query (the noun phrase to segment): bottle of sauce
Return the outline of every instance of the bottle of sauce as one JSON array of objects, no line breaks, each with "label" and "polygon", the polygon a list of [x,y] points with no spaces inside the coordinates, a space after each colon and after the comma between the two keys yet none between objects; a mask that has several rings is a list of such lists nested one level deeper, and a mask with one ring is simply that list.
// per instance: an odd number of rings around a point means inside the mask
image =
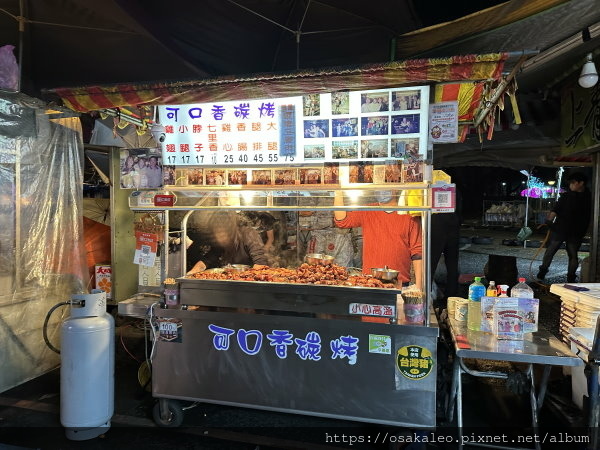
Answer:
[{"label": "bottle of sauce", "polygon": [[490,281],[486,291],[486,296],[489,297],[497,297],[498,295],[498,291],[494,281]]},{"label": "bottle of sauce", "polygon": [[498,286],[500,293],[498,296],[499,297],[508,297],[507,293],[509,288],[509,286],[507,285],[500,285]]}]

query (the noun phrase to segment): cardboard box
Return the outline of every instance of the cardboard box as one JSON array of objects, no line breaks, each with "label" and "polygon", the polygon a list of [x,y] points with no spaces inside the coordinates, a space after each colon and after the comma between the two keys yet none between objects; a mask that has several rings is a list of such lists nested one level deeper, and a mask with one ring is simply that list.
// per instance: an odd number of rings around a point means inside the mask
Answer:
[{"label": "cardboard box", "polygon": [[96,264],[95,267],[95,285],[96,289],[100,289],[106,292],[107,299],[112,299],[111,291],[112,293],[112,270],[111,265],[101,264]]}]

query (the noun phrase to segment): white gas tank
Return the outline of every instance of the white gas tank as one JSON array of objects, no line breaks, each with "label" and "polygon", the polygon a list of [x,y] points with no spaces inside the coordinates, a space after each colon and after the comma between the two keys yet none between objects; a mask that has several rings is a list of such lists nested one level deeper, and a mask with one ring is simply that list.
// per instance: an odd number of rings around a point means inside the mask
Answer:
[{"label": "white gas tank", "polygon": [[74,440],[82,440],[94,438],[108,431],[114,410],[114,345],[115,327],[113,317],[106,312],[106,295],[103,291],[93,290],[92,294],[72,295],[72,302],[84,301],[84,306],[71,306],[71,317],[63,322],[61,329],[61,402],[60,417],[68,438]]}]

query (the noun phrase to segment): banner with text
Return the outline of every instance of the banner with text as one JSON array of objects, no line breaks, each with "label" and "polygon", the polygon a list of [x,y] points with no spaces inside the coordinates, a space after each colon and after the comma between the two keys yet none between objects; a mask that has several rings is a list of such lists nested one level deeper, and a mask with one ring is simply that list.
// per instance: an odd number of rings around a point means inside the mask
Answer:
[{"label": "banner with text", "polygon": [[159,106],[160,123],[165,127],[165,139],[162,144],[163,164],[200,166],[211,165],[250,165],[364,161],[383,161],[391,159],[424,159],[427,141],[429,105],[429,87],[411,87],[392,89],[305,95],[296,97],[220,102],[189,105]]}]

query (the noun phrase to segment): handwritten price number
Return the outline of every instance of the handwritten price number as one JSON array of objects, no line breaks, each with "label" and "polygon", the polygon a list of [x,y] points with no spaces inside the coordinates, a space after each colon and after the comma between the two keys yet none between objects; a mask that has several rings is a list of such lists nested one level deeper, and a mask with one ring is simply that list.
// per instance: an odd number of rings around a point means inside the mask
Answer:
[{"label": "handwritten price number", "polygon": [[159,331],[167,332],[171,332],[172,333],[177,331],[177,326],[175,323],[167,322],[160,322],[159,325]]},{"label": "handwritten price number", "polygon": [[[189,158],[192,158],[192,162],[195,158],[195,163],[200,164],[204,162],[204,155],[195,155],[195,157],[191,157],[190,155],[180,155],[180,164],[189,164],[191,159]],[[173,165],[177,164],[177,156],[175,155],[171,155],[167,156],[166,161],[168,165]]]}]

